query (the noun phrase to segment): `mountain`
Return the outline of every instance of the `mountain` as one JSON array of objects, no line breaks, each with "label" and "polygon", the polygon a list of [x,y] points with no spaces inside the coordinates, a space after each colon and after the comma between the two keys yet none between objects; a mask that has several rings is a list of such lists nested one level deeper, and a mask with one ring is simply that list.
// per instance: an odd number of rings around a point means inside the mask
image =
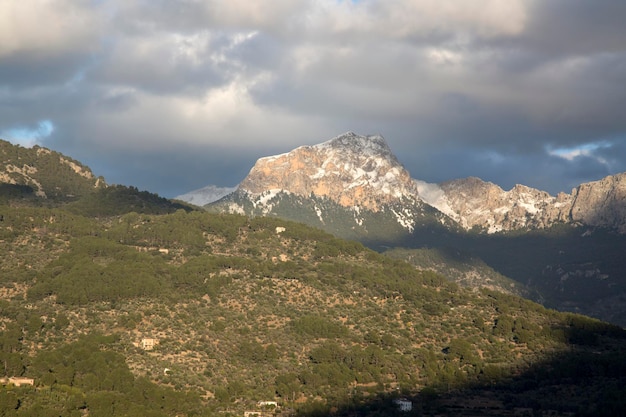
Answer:
[{"label": "mountain", "polygon": [[[50,190],[61,189],[69,180],[60,175],[58,185],[51,177],[41,189],[47,197],[19,192],[34,185],[7,184],[0,193],[0,416],[59,416],[156,417],[234,415],[320,416],[443,415],[507,416],[524,415],[592,415],[621,416],[626,405],[626,330],[579,314],[560,313],[524,299],[488,289],[465,289],[429,269],[448,264],[447,273],[464,272],[468,263],[497,282],[498,274],[468,252],[423,250],[419,253],[406,249],[419,269],[404,261],[405,255],[397,251],[397,260],[303,224],[277,218],[216,214],[167,202],[154,194],[123,186],[106,186],[85,193],[66,189],[57,199]],[[437,221],[442,213],[418,201],[413,216],[416,235],[429,234],[452,245],[465,232]],[[353,223],[355,210],[337,204],[327,196],[312,198],[280,192],[285,205],[301,202],[325,212],[324,223],[332,226],[335,213],[348,213]],[[386,223],[405,230],[398,218],[405,197],[363,211],[379,216],[382,226],[369,232],[381,235]],[[598,229],[582,237],[615,246]],[[494,244],[488,252],[506,249],[502,242],[475,240],[476,245]],[[520,244],[546,256],[554,256],[532,241]],[[46,172],[35,158],[24,171]],[[57,158],[52,173],[66,163]],[[572,276],[563,283],[586,277]]]},{"label": "mountain", "polygon": [[259,159],[236,191],[205,207],[210,211],[236,213],[252,216],[272,216],[306,223],[344,238],[355,239],[380,252],[399,247],[408,261],[420,260],[417,267],[436,271],[463,285],[492,288],[528,297],[552,308],[583,313],[621,324],[626,324],[626,280],[622,272],[626,267],[620,254],[626,249],[626,173],[578,186],[569,194],[554,195],[518,184],[507,192],[494,184],[473,177],[433,185],[413,178],[401,165],[381,136],[363,136],[347,133],[318,145],[301,147],[284,154]]},{"label": "mountain", "polygon": [[601,180],[583,184],[572,190],[571,194],[560,193],[555,197],[545,192],[521,185],[517,185],[507,192],[496,185],[476,178],[470,178],[451,181],[438,185],[428,184],[422,185],[421,189],[430,188],[429,192],[438,191],[435,198],[423,198],[426,202],[449,215],[467,229],[477,227],[490,233],[507,230],[536,229],[546,228],[559,223],[578,224],[615,229],[621,233],[626,233],[626,173],[621,173]]},{"label": "mountain", "polygon": [[102,177],[96,177],[90,168],[67,156],[52,150],[37,146],[25,148],[0,139],[0,204],[17,205],[39,205],[63,207],[67,210],[91,216],[108,216],[130,212],[158,214],[172,212],[179,209],[190,210],[187,205],[174,202],[145,191],[140,191],[134,186],[108,185]]},{"label": "mountain", "polygon": [[403,197],[414,197],[418,192],[409,174],[397,160],[381,136],[359,136],[350,132],[318,145],[300,147],[288,153],[259,159],[246,178],[240,183],[239,188],[253,195],[258,195],[266,191],[276,190],[306,197],[313,195],[329,198],[344,207],[359,207],[378,212],[383,205],[397,201]]},{"label": "mountain", "polygon": [[345,236],[373,237],[377,239],[382,235],[396,235],[414,230],[416,226],[429,224],[436,227],[442,224],[455,227],[447,216],[426,204],[419,198],[417,185],[408,172],[398,161],[381,136],[360,136],[350,132],[318,145],[300,147],[288,153],[259,159],[235,192],[210,205],[210,210],[231,212],[249,215],[276,215],[298,221],[307,220],[308,223]]},{"label": "mountain", "polygon": [[203,206],[218,200],[227,195],[235,191],[237,187],[220,187],[213,185],[209,185],[202,188],[185,193],[175,197],[174,199],[183,201],[198,206]]},{"label": "mountain", "polygon": [[[626,173],[609,176],[601,180],[580,185],[569,194],[563,193],[553,196],[546,192],[519,184],[507,191],[492,183],[473,177],[433,185],[410,177],[409,172],[399,163],[381,135],[362,136],[349,132],[321,144],[301,147],[284,154],[260,158],[236,190],[239,195],[236,199],[230,198],[228,210],[235,212],[247,212],[242,200],[253,202],[253,207],[269,215],[274,209],[271,200],[280,193],[306,198],[313,197],[326,199],[355,212],[365,210],[376,213],[399,203],[403,206],[430,206],[446,216],[438,220],[442,223],[453,221],[466,230],[474,228],[490,233],[517,230],[543,229],[558,224],[584,225],[614,229],[626,234]],[[411,233],[418,218],[401,209],[395,212],[397,221]],[[357,213],[354,217],[354,227],[367,228]]]},{"label": "mountain", "polygon": [[96,178],[90,169],[79,162],[57,152],[37,146],[28,149],[0,139],[0,182],[6,191],[12,189],[14,196],[18,194],[24,196],[31,195],[41,199],[60,200],[74,199],[79,196],[87,194],[106,185],[102,177]]}]

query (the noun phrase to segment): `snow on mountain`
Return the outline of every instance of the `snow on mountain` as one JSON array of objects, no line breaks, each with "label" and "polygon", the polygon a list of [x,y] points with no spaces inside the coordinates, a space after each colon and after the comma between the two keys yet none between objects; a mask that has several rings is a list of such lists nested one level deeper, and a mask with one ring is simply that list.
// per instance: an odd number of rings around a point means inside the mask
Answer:
[{"label": "snow on mountain", "polygon": [[174,198],[180,200],[199,206],[203,206],[218,200],[223,197],[235,191],[237,187],[219,187],[212,185],[207,186],[178,196]]},{"label": "snow on mountain", "polygon": [[513,230],[523,228],[545,228],[557,222],[567,221],[567,205],[557,205],[557,199],[546,192],[521,185],[517,185],[507,192],[495,184],[473,177],[446,182],[440,185],[445,195],[442,199],[454,213],[461,226],[467,229],[477,226],[491,233],[507,230]]},{"label": "snow on mountain", "polygon": [[[351,211],[356,225],[364,227],[360,210],[368,210],[374,213],[389,207],[397,222],[410,232],[423,211],[405,208],[429,206],[438,210],[442,224],[450,221],[468,230],[476,227],[489,233],[511,230],[545,228],[557,223],[573,223],[615,228],[626,234],[626,173],[607,177],[603,180],[581,185],[569,194],[561,193],[555,197],[545,192],[519,184],[507,191],[492,183],[473,177],[434,184],[411,178],[409,172],[400,164],[381,135],[362,136],[349,132],[319,144],[299,147],[287,153],[260,158],[237,189],[238,194],[264,215],[272,213],[275,198],[283,193],[306,198],[313,197],[326,198]],[[214,201],[235,189],[206,187],[177,198],[200,205]],[[317,209],[315,213],[323,224],[330,219],[328,214]],[[244,212],[243,207],[234,202],[231,211]]]},{"label": "snow on mountain", "polygon": [[382,204],[408,196],[416,196],[417,190],[409,174],[397,160],[382,137],[378,135],[362,136],[349,132],[318,145],[298,147],[291,152],[259,159],[239,188],[253,194],[259,194],[265,191],[278,189],[302,196],[316,195],[329,198],[345,207],[359,206],[372,210],[377,211]]}]

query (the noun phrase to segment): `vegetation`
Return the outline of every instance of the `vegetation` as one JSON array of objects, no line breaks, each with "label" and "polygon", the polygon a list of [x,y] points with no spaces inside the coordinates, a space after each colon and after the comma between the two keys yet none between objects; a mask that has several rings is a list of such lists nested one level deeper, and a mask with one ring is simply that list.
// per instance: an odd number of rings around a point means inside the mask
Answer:
[{"label": "vegetation", "polygon": [[[550,415],[620,415],[625,406],[626,331],[616,326],[575,314],[552,311],[530,301],[492,290],[469,291],[429,269],[418,270],[412,265],[301,224],[273,218],[252,218],[180,209],[130,188],[90,193],[85,204],[78,198],[47,204],[12,194],[0,204],[0,378],[0,416],[183,416],[241,415],[247,410],[279,415],[398,415],[394,399],[402,395],[416,405],[408,415],[512,415],[522,412]],[[34,384],[10,382],[12,377],[32,378]]]},{"label": "vegetation", "polygon": [[[420,268],[437,272],[468,288],[485,287],[523,296],[541,303],[546,307],[585,314],[626,327],[626,279],[623,273],[625,267],[623,254],[626,249],[626,236],[613,230],[562,224],[539,230],[522,230],[488,234],[478,228],[468,231],[463,230],[432,207],[408,202],[375,213],[365,209],[357,211],[343,207],[327,198],[313,196],[303,197],[280,192],[270,200],[272,216],[300,222],[319,228],[342,238],[359,240],[365,246],[399,259],[405,259]],[[262,205],[255,206],[247,199],[236,193],[205,208],[213,212],[227,211],[232,203],[240,204],[246,214],[265,216]],[[394,213],[403,213],[416,221],[411,232],[402,226]]]},{"label": "vegetation", "polygon": [[[350,413],[360,406],[374,412],[389,405],[380,395],[403,393],[424,406],[415,412],[426,413],[449,396],[479,395],[483,386],[501,386],[502,407],[512,407],[522,400],[507,390],[507,381],[517,387],[530,380],[573,381],[592,372],[599,393],[601,384],[623,388],[622,374],[605,369],[623,369],[624,335],[620,328],[581,316],[553,312],[524,299],[494,291],[469,292],[430,270],[419,271],[410,265],[299,224],[276,219],[180,211],[162,215],[131,213],[109,217],[87,217],[59,208],[14,208],[2,205],[3,220],[0,224],[1,306],[0,373],[9,376],[26,376],[35,379],[34,386],[0,388],[0,402],[6,415],[99,415],[207,415],[258,409],[257,401],[278,401],[281,411]],[[562,373],[569,358],[594,364]],[[563,396],[563,402],[548,405],[556,411],[572,410],[571,398]],[[139,344],[144,337],[159,340],[152,351],[144,351]],[[595,399],[619,407],[622,396],[600,397]],[[537,373],[544,362],[551,362],[546,375]],[[544,392],[538,389],[529,396],[539,402]],[[577,402],[576,410],[585,411],[592,405]]]}]

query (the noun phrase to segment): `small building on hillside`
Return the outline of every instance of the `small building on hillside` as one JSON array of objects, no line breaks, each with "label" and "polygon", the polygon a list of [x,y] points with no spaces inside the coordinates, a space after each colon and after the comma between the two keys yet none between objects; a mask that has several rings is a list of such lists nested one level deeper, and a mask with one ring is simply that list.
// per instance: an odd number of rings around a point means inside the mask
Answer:
[{"label": "small building on hillside", "polygon": [[412,401],[409,400],[405,398],[396,398],[398,399],[394,399],[394,403],[398,408],[399,411],[404,412],[408,412],[412,411],[413,407]]},{"label": "small building on hillside", "polygon": [[158,339],[152,338],[142,338],[140,343],[140,347],[144,350],[153,350],[155,346],[159,343]]}]

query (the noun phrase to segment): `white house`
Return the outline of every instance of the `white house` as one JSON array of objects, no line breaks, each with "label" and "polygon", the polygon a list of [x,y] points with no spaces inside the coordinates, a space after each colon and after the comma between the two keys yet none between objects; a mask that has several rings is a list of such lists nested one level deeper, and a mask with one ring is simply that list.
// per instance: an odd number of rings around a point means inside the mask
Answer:
[{"label": "white house", "polygon": [[405,398],[398,398],[394,400],[394,404],[397,406],[399,411],[404,412],[408,412],[412,411],[413,406],[411,401]]}]

